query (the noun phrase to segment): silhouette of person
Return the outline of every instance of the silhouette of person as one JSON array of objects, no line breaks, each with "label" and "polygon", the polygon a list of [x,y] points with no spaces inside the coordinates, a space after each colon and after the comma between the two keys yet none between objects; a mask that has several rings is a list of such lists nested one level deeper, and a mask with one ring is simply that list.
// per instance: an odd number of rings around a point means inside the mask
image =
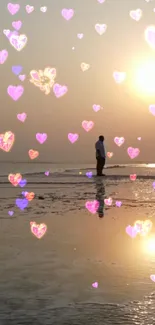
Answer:
[{"label": "silhouette of person", "polygon": [[104,201],[105,191],[104,180],[101,178],[97,178],[95,179],[96,185],[96,199],[99,203],[99,207],[97,211],[98,215],[100,218],[104,217]]}]

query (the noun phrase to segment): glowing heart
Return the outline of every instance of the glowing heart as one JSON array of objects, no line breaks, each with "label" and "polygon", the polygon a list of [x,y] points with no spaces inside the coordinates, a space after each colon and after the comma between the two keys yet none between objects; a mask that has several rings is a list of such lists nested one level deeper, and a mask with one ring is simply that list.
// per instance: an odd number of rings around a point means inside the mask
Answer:
[{"label": "glowing heart", "polygon": [[108,199],[104,199],[104,203],[109,206],[113,205],[112,204],[112,198],[110,196]]},{"label": "glowing heart", "polygon": [[26,198],[22,199],[18,199],[20,198],[16,199],[16,204],[18,208],[21,208],[19,209],[23,211],[26,207],[27,207],[29,203],[27,199]]},{"label": "glowing heart", "polygon": [[20,188],[21,187],[23,187],[27,184],[27,180],[26,179],[22,179],[19,183]]},{"label": "glowing heart", "polygon": [[125,141],[124,137],[116,137],[115,136],[114,141],[117,145],[118,146],[120,147],[124,142]]},{"label": "glowing heart", "polygon": [[73,17],[74,13],[74,10],[72,9],[68,9],[64,8],[61,12],[61,13],[63,17],[64,18],[68,21],[69,20]]},{"label": "glowing heart", "polygon": [[130,180],[135,181],[137,176],[136,174],[131,174],[130,176]]},{"label": "glowing heart", "polygon": [[69,133],[68,136],[69,141],[72,143],[76,142],[78,139],[79,135],[77,134]]},{"label": "glowing heart", "polygon": [[24,81],[26,77],[25,75],[19,75],[19,79],[22,81]]},{"label": "glowing heart", "polygon": [[39,156],[39,152],[34,150],[30,149],[28,153],[29,153],[29,157],[32,159],[34,159],[38,157]]},{"label": "glowing heart", "polygon": [[113,155],[113,152],[107,152],[108,159],[109,157],[110,159]]},{"label": "glowing heart", "polygon": [[131,159],[134,159],[135,158],[139,155],[140,151],[138,148],[134,148],[130,147],[127,149],[127,152]]},{"label": "glowing heart", "polygon": [[126,232],[130,237],[135,238],[137,234],[137,229],[136,228],[129,225],[129,226],[126,227]]},{"label": "glowing heart", "polygon": [[152,185],[155,190],[155,182],[153,182]]},{"label": "glowing heart", "polygon": [[14,86],[10,85],[7,89],[7,92],[10,97],[15,101],[16,101],[22,96],[24,92],[24,88],[21,86]]},{"label": "glowing heart", "polygon": [[45,174],[47,176],[49,176],[49,171],[46,171]]},{"label": "glowing heart", "polygon": [[121,83],[125,80],[126,76],[126,73],[124,72],[115,71],[113,74],[114,80],[115,78],[116,83]]},{"label": "glowing heart", "polygon": [[130,17],[135,20],[138,21],[139,21],[142,16],[142,10],[140,9],[136,9],[138,10],[131,10],[130,13]]},{"label": "glowing heart", "polygon": [[141,137],[136,138],[140,141],[141,139]]},{"label": "glowing heart", "polygon": [[12,72],[16,75],[20,74],[21,70],[22,72],[23,67],[21,66],[12,66]]},{"label": "glowing heart", "polygon": [[33,234],[39,239],[41,239],[45,234],[47,230],[47,226],[44,224],[43,223],[39,225],[34,222],[30,222],[31,228],[32,235]]},{"label": "glowing heart", "polygon": [[43,144],[47,139],[47,134],[45,133],[37,133],[36,136],[37,141],[41,144]]},{"label": "glowing heart", "polygon": [[10,34],[10,30],[8,29],[9,30],[4,29],[3,32],[5,36],[8,36]]},{"label": "glowing heart", "polygon": [[13,15],[14,15],[19,11],[20,7],[20,5],[19,4],[15,4],[9,3],[7,6],[8,11]]},{"label": "glowing heart", "polygon": [[34,11],[34,7],[29,5],[26,5],[26,10],[28,14],[32,13]]},{"label": "glowing heart", "polygon": [[121,207],[122,203],[121,201],[117,201],[115,202],[117,207]]},{"label": "glowing heart", "polygon": [[105,33],[106,29],[107,29],[107,25],[105,24],[98,24],[98,22],[95,26],[95,29],[98,34],[101,35],[104,33]]},{"label": "glowing heart", "polygon": [[86,176],[89,178],[93,177],[92,176],[92,172],[86,172]]},{"label": "glowing heart", "polygon": [[25,46],[27,42],[27,36],[23,34],[22,35],[18,35],[12,34],[9,39],[10,43],[17,51],[21,51]]},{"label": "glowing heart", "polygon": [[9,174],[8,179],[12,185],[17,186],[20,182],[22,179],[22,178],[21,174],[17,173],[18,174]]},{"label": "glowing heart", "polygon": [[8,56],[8,51],[7,50],[3,50],[1,51],[0,52],[0,64],[5,64],[3,63],[7,60]]},{"label": "glowing heart", "polygon": [[66,86],[62,85],[64,86],[62,86],[58,84],[54,84],[53,89],[53,91],[56,97],[59,98],[66,94],[68,90]]},{"label": "glowing heart", "polygon": [[15,139],[15,135],[10,131],[8,131],[4,134],[0,134],[0,149],[4,150],[5,152],[9,152],[13,144]]},{"label": "glowing heart", "polygon": [[27,114],[25,113],[20,113],[22,114],[17,114],[17,117],[19,121],[24,122],[27,117]]},{"label": "glowing heart", "polygon": [[82,62],[84,63],[81,63],[81,68],[83,72],[87,71],[90,67],[90,65],[86,63]]},{"label": "glowing heart", "polygon": [[93,128],[94,124],[94,122],[92,121],[88,121],[84,120],[82,123],[82,126],[85,130],[86,131],[88,132],[89,131]]},{"label": "glowing heart", "polygon": [[149,106],[149,109],[151,113],[155,116],[155,104],[153,104]]},{"label": "glowing heart", "polygon": [[28,201],[32,201],[35,195],[33,192],[28,192],[25,196]]},{"label": "glowing heart", "polygon": [[105,0],[99,0],[97,1],[101,4],[105,2]]},{"label": "glowing heart", "polygon": [[93,284],[92,282],[92,287],[94,288],[98,288],[98,282],[94,282]]},{"label": "glowing heart", "polygon": [[95,214],[99,207],[99,202],[96,200],[92,201],[87,201],[85,205],[85,206],[88,210],[90,212],[93,214]]},{"label": "glowing heart", "polygon": [[8,211],[8,214],[11,216],[13,216],[14,212],[12,211]]},{"label": "glowing heart", "polygon": [[20,30],[20,29],[22,26],[22,22],[20,21],[16,21],[12,22],[12,25],[14,29],[19,30]]},{"label": "glowing heart", "polygon": [[155,26],[151,25],[149,26],[145,29],[144,36],[146,41],[149,45],[150,46],[154,49],[155,49]]},{"label": "glowing heart", "polygon": [[82,34],[84,33],[78,33],[77,36],[79,39],[82,39],[84,35]]},{"label": "glowing heart", "polygon": [[97,112],[101,109],[103,108],[99,105],[94,104],[93,106],[93,110],[96,112]]},{"label": "glowing heart", "polygon": [[155,282],[155,273],[154,275],[150,275],[150,279],[154,282]]},{"label": "glowing heart", "polygon": [[47,7],[41,7],[40,10],[41,12],[45,13],[47,11]]}]

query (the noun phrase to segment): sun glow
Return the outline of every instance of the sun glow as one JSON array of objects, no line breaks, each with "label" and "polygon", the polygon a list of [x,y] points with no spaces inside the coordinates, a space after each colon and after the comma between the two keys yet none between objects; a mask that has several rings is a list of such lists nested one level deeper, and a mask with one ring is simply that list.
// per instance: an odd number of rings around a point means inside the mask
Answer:
[{"label": "sun glow", "polygon": [[135,84],[137,91],[138,91],[144,94],[155,94],[155,60],[153,61],[145,62],[145,63],[140,65],[136,71],[135,74]]},{"label": "sun glow", "polygon": [[145,249],[146,252],[151,254],[155,254],[155,236],[147,239],[146,240],[144,245]]}]

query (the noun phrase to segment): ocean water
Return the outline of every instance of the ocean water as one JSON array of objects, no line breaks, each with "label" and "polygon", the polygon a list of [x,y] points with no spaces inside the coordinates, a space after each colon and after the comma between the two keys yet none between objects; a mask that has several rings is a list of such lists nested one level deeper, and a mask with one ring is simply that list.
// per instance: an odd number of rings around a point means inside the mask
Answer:
[{"label": "ocean water", "polygon": [[[23,243],[18,244],[16,231],[13,238],[7,236],[7,227],[6,232],[5,246],[8,246],[9,261],[6,256],[3,260],[3,267],[1,271],[0,286],[0,325],[25,325],[29,324],[42,325],[155,325],[155,285],[149,278],[150,274],[155,274],[155,260],[154,256],[141,261],[137,255],[136,266],[131,263],[131,255],[126,256],[127,263],[124,268],[119,265],[110,265],[102,257],[102,261],[92,258],[92,262],[87,258],[90,253],[89,246],[85,244],[90,240],[88,230],[88,221],[93,222],[89,213],[86,220],[81,220],[84,228],[83,233],[79,227],[79,236],[82,243],[82,250],[74,261],[76,268],[72,264],[73,257],[67,257],[67,251],[70,247],[59,243],[58,235],[63,238],[60,233],[53,234],[52,229],[54,222],[53,218],[49,240],[45,238],[44,249],[42,242],[26,242],[23,234]],[[36,218],[43,218],[46,208],[50,217],[58,213],[60,221],[65,213],[79,211],[79,216],[83,216],[82,212],[86,210],[84,202],[97,199],[102,207],[103,219],[98,219],[98,212],[95,217],[94,226],[101,228],[111,213],[119,219],[119,209],[123,209],[124,213],[121,228],[126,226],[126,213],[131,212],[134,218],[140,219],[153,218],[155,214],[155,191],[153,185],[155,178],[155,165],[138,164],[128,165],[108,165],[105,171],[107,177],[103,178],[92,177],[88,178],[85,172],[90,171],[95,175],[95,165],[50,164],[28,163],[0,163],[0,187],[1,199],[0,203],[1,225],[5,220],[8,210],[12,208],[16,211],[12,203],[15,202],[15,197],[23,191],[34,191],[36,198],[30,205],[28,209],[18,215],[18,219],[9,220],[8,227],[12,224],[11,228],[13,233],[13,220],[20,224],[23,217],[27,220],[32,214]],[[15,188],[8,181],[9,173],[21,173],[27,184],[24,188]],[[98,289],[93,293],[91,289],[91,275],[95,278],[100,275],[100,284]],[[105,206],[104,199],[112,196],[113,202],[110,207]],[[74,239],[71,234],[67,235],[69,243],[74,246]],[[137,174],[137,181],[131,181],[129,177],[130,174]],[[122,201],[122,208],[117,208],[115,204],[117,200]],[[95,243],[91,241],[91,250],[97,252]],[[18,258],[14,252],[15,248],[21,251]],[[71,228],[78,224],[78,220],[74,220]],[[65,223],[60,224],[59,230],[65,228]],[[55,244],[55,240],[60,247],[61,255]],[[120,251],[125,248],[125,241],[124,246],[119,243]],[[39,194],[43,196],[44,200],[38,201]],[[58,262],[58,268],[54,267],[54,261]],[[136,246],[129,246],[129,248],[136,250]],[[107,276],[104,281],[104,273],[106,269]],[[22,265],[19,257],[23,254]],[[49,171],[49,176],[45,176],[45,171]],[[35,219],[39,223],[41,219]],[[104,246],[103,251],[108,250]],[[66,218],[64,222],[69,223]],[[5,244],[1,241],[1,246]],[[85,238],[82,234],[86,233]]]}]

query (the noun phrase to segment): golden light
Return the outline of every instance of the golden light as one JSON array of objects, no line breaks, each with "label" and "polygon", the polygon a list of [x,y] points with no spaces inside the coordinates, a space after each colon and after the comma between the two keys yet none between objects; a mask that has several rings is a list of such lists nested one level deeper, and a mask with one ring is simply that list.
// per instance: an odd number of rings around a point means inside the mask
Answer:
[{"label": "golden light", "polygon": [[153,61],[154,60],[142,63],[141,64],[137,69],[136,69],[134,78],[135,88],[140,92],[143,94],[148,94],[150,95],[155,94],[155,60]]},{"label": "golden light", "polygon": [[146,252],[151,254],[155,254],[155,236],[150,238],[149,238],[145,240],[144,244],[144,248]]}]

